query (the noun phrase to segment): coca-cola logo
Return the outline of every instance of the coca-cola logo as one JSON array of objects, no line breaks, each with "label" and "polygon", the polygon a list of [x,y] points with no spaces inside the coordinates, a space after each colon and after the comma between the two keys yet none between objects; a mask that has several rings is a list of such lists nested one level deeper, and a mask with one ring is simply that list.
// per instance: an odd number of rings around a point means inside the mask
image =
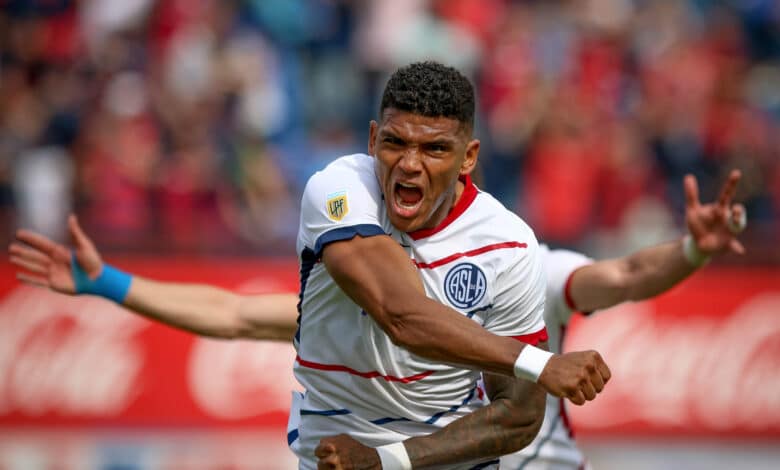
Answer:
[{"label": "coca-cola logo", "polygon": [[224,341],[200,338],[194,344],[189,360],[188,371],[189,388],[195,401],[204,412],[216,418],[232,420],[248,418],[273,411],[289,411],[292,390],[300,388],[293,376],[292,369],[295,353],[291,344],[276,342],[241,341]]},{"label": "coca-cola logo", "polygon": [[572,409],[572,413],[583,428],[600,429],[637,424],[662,428],[698,429],[712,432],[780,430],[780,327],[780,294],[770,293],[755,296],[745,301],[731,315],[693,315],[671,318],[654,315],[649,304],[626,304],[597,315],[581,323],[568,338],[567,350],[596,349],[604,356],[613,374],[613,379],[598,399],[584,407]]},{"label": "coca-cola logo", "polygon": [[[237,341],[227,341],[199,338],[195,342],[190,355],[187,374],[191,393],[195,401],[204,412],[216,418],[233,420],[247,418],[274,411],[288,411],[291,403],[291,390],[302,388],[295,379],[292,371],[295,352],[291,344],[282,342],[256,341],[245,340]],[[284,290],[281,285],[265,279],[250,279],[235,288],[237,292],[248,294],[279,292]]]},{"label": "coca-cola logo", "polygon": [[68,297],[37,288],[20,286],[0,300],[0,415],[18,411],[31,417],[53,412],[63,415],[86,415],[113,416],[124,410],[137,392],[137,380],[144,361],[142,348],[135,340],[136,333],[145,327],[143,320],[125,312],[119,307],[106,300],[86,297]]}]

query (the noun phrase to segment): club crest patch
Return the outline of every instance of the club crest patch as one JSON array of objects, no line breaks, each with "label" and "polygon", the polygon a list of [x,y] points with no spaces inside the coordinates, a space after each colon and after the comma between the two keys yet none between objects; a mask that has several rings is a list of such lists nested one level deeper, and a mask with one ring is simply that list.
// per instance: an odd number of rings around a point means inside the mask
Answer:
[{"label": "club crest patch", "polygon": [[349,209],[346,191],[335,192],[337,193],[328,194],[326,202],[326,208],[328,216],[331,220],[340,221],[347,215]]},{"label": "club crest patch", "polygon": [[487,288],[487,283],[486,278],[482,270],[476,265],[469,263],[462,263],[453,267],[446,275],[444,281],[444,290],[447,298],[454,307],[461,309],[468,309],[478,305],[480,301],[484,298]]}]

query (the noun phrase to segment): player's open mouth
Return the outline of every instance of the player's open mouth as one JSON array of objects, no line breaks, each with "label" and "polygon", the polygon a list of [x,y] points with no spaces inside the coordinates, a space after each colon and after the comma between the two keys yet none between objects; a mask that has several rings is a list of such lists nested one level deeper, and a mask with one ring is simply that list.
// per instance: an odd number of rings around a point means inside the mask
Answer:
[{"label": "player's open mouth", "polygon": [[423,201],[423,193],[420,187],[413,184],[405,183],[396,183],[394,187],[394,204],[396,208],[396,212],[402,217],[411,217],[415,216]]}]

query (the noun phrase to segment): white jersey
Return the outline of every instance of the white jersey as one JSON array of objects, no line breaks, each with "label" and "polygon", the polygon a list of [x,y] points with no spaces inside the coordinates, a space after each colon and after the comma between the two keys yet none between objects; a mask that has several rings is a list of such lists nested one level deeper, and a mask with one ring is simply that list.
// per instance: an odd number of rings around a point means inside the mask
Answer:
[{"label": "white jersey", "polygon": [[[541,428],[533,442],[519,452],[501,458],[500,470],[575,470],[587,467],[585,460],[575,443],[568,421],[563,400],[548,394],[545,417]],[[566,250],[550,250],[547,246],[542,244],[540,250],[546,278],[546,301],[544,316],[549,336],[549,351],[561,353],[566,326],[576,309],[568,291],[569,282],[573,273],[579,268],[594,261],[581,254]]]},{"label": "white jersey", "polygon": [[[393,344],[381,328],[337,286],[319,259],[324,247],[333,241],[387,234],[404,247],[417,267],[428,296],[460,312],[493,333],[533,344],[547,338],[543,320],[544,300],[544,276],[535,235],[527,225],[488,194],[478,190],[467,177],[463,181],[466,187],[454,208],[437,228],[410,233],[399,232],[389,222],[371,156],[360,154],[339,158],[309,180],[304,192],[297,245],[301,264],[301,294],[299,328],[293,341],[298,354],[293,372],[307,392],[295,395],[288,428],[288,442],[299,458],[301,468],[316,468],[314,450],[321,438],[345,432],[366,445],[374,447],[429,433],[483,406],[482,391],[476,386],[481,373],[430,361]],[[474,462],[450,468],[496,468],[498,461]]]}]

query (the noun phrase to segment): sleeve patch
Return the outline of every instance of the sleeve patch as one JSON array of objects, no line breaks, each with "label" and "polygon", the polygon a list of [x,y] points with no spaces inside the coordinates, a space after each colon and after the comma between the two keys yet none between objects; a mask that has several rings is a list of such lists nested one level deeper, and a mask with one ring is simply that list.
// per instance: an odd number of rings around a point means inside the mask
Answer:
[{"label": "sleeve patch", "polygon": [[326,211],[329,218],[334,221],[341,221],[347,214],[349,210],[347,195],[346,191],[340,191],[327,195],[326,206]]}]

